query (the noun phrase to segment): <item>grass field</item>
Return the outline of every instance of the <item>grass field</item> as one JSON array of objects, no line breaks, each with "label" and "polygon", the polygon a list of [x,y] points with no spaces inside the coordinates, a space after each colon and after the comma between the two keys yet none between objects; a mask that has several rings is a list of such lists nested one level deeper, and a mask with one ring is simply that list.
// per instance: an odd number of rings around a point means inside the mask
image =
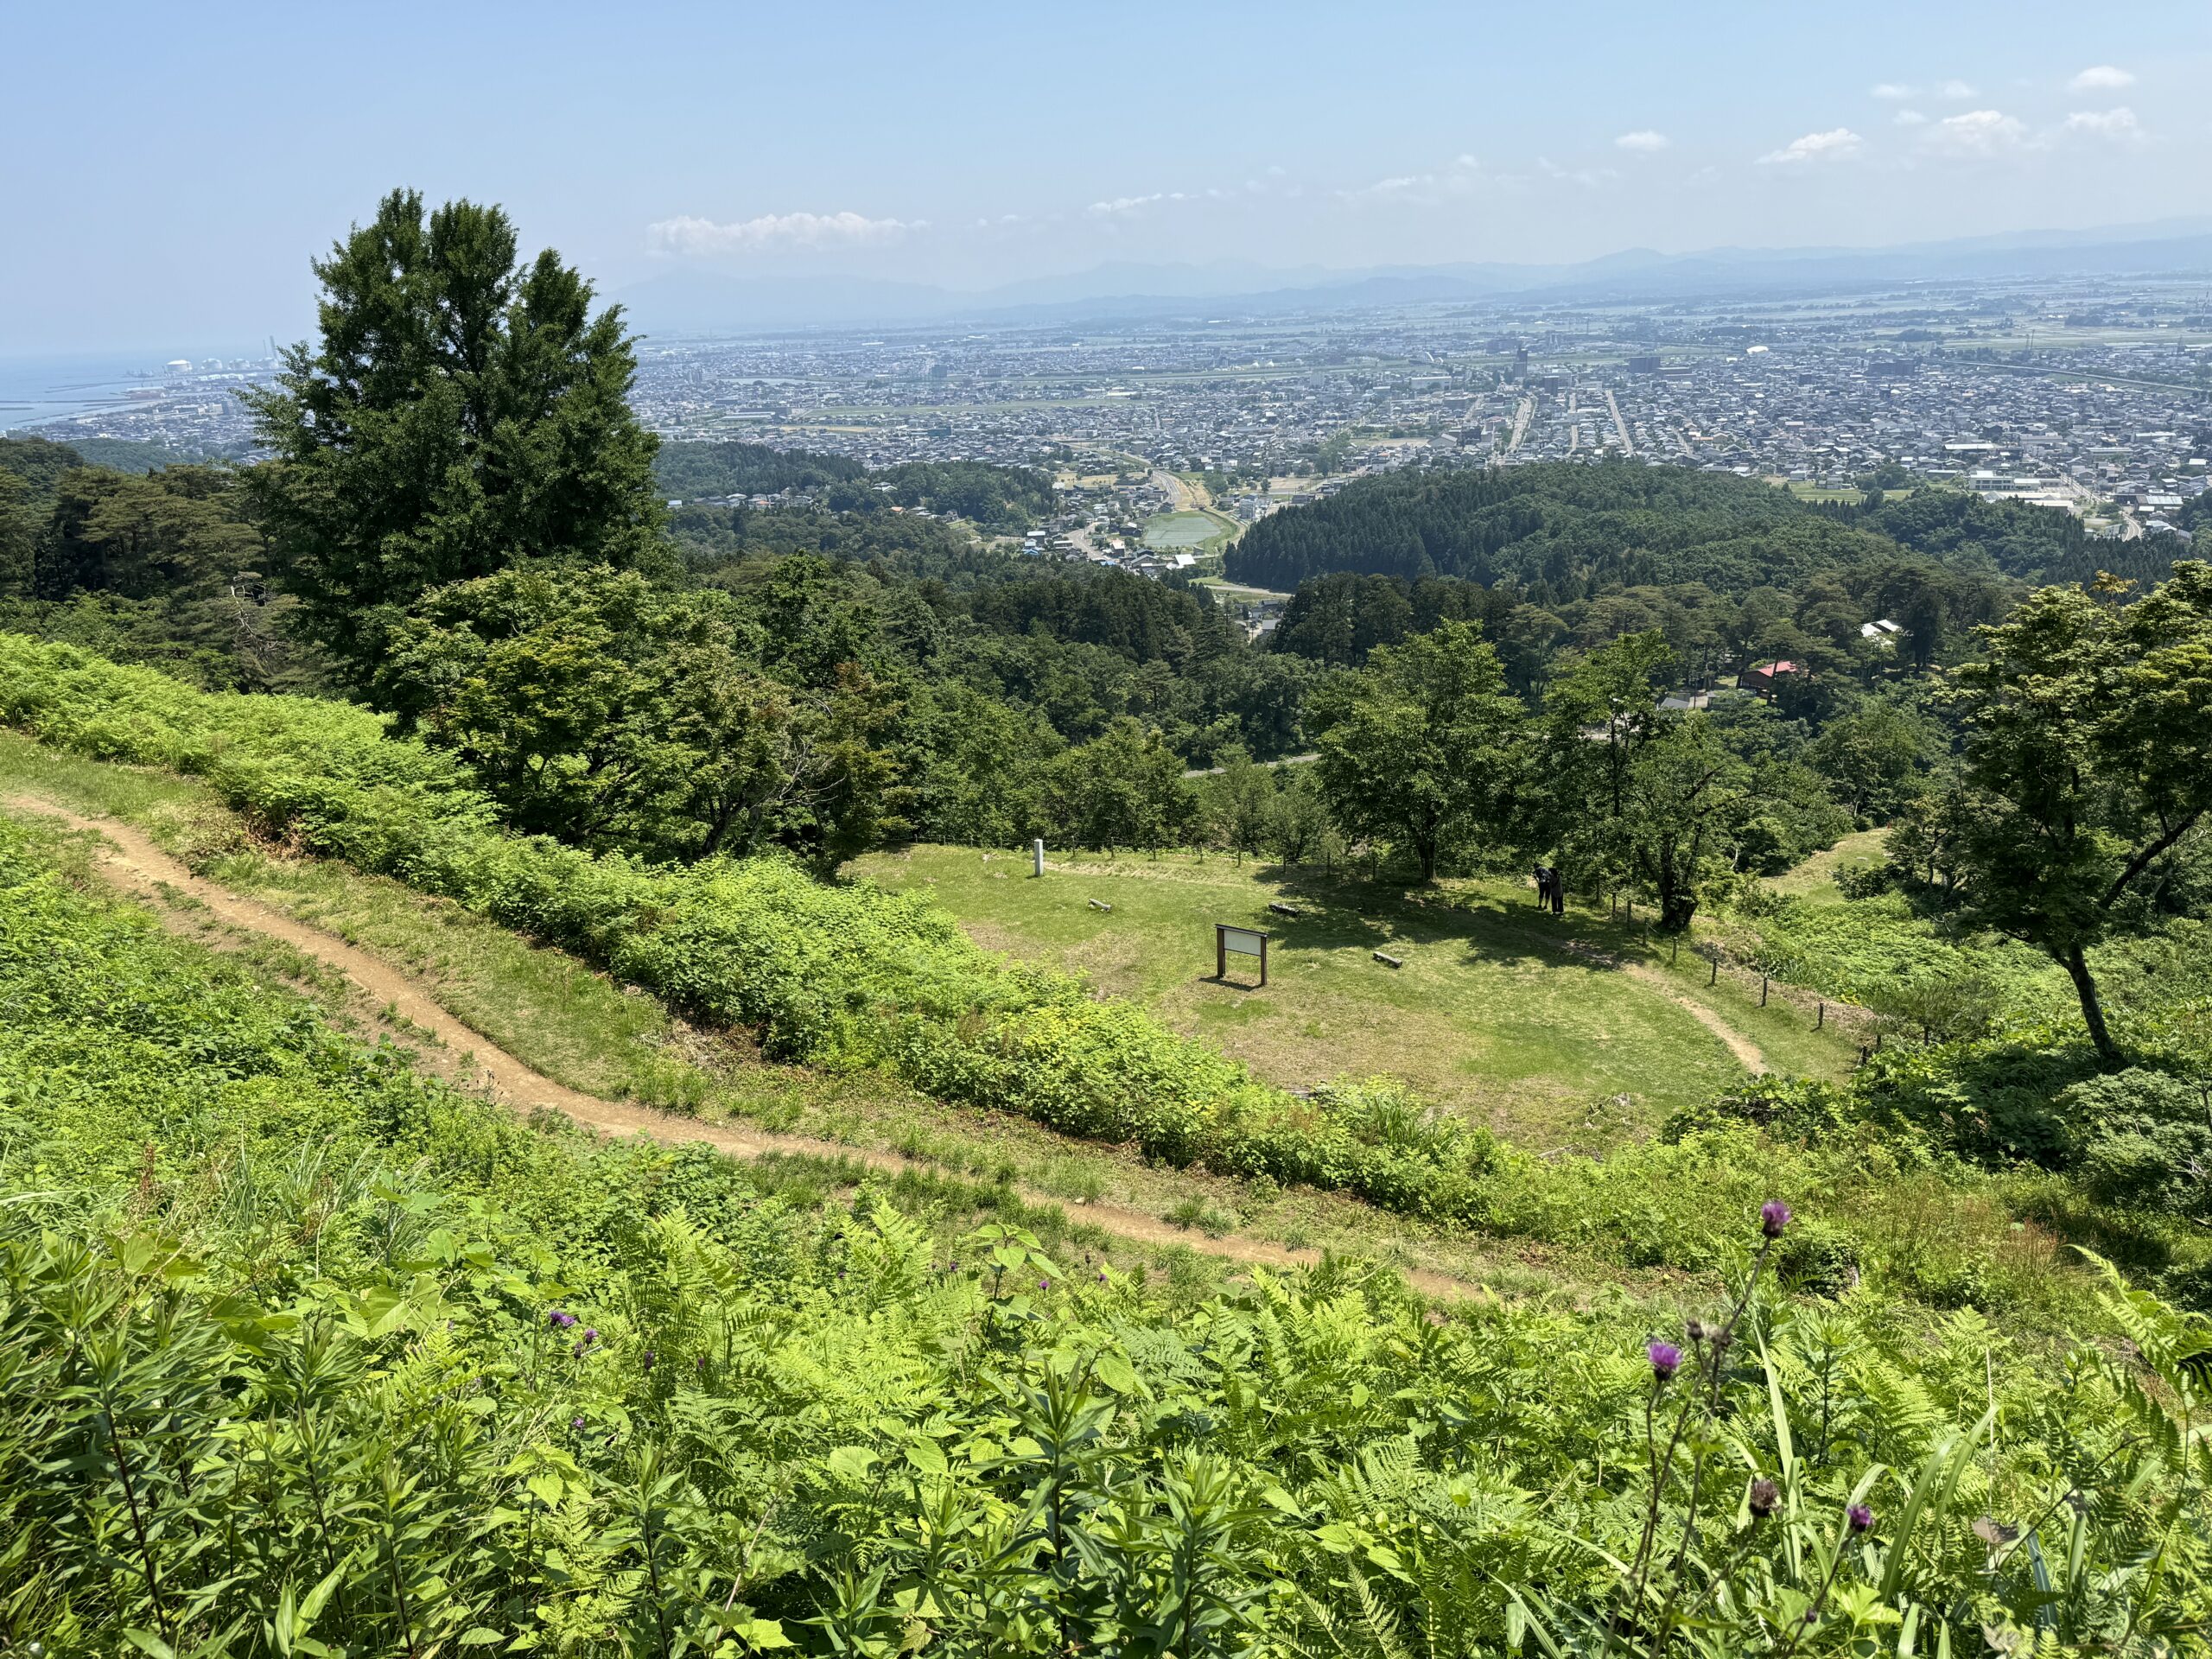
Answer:
[{"label": "grass field", "polygon": [[1155,516],[1146,524],[1143,540],[1148,548],[1168,551],[1198,551],[1228,538],[1233,532],[1233,525],[1213,513],[1201,511],[1186,511]]},{"label": "grass field", "polygon": [[[1135,1000],[1288,1088],[1385,1072],[1527,1146],[1594,1151],[1649,1132],[1672,1110],[1706,1099],[1746,1072],[1728,1037],[1777,1070],[1835,1075],[1856,1052],[1837,1031],[1808,1032],[1801,1011],[1777,1002],[1766,1007],[1731,979],[1708,988],[1705,966],[1686,953],[1673,968],[1631,928],[1585,912],[1552,919],[1507,884],[1452,883],[1433,903],[1390,887],[1212,857],[1062,858],[1035,880],[1020,858],[954,848],[925,847],[860,860],[854,872],[890,887],[925,890],[987,947],[1086,973],[1098,992]],[[1215,979],[1213,923],[1268,928],[1274,935],[1269,985],[1263,990]],[[1277,899],[1301,910],[1295,918],[1268,912]],[[1395,969],[1373,958],[1378,949],[1403,961]],[[1231,981],[1250,979],[1233,958]]]},{"label": "grass field", "polygon": [[1769,884],[1778,892],[1808,897],[1840,897],[1834,883],[1840,871],[1869,869],[1884,862],[1886,830],[1876,830],[1844,836],[1831,848],[1814,855]]}]

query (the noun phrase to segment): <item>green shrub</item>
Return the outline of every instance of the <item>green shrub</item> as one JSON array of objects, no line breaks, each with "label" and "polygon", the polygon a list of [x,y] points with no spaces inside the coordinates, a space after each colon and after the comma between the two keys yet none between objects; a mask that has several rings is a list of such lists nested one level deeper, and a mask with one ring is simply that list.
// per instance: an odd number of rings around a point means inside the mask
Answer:
[{"label": "green shrub", "polygon": [[1404,1212],[1441,1218],[1465,1216],[1471,1194],[1459,1141],[1434,1127],[1405,1144],[1376,1137],[1364,1125],[1372,1109],[1357,1090],[1342,1110],[1256,1083],[1243,1067],[1127,1004],[1094,1001],[1068,976],[1004,963],[967,940],[950,918],[921,900],[861,884],[825,885],[780,857],[662,868],[504,832],[490,804],[450,759],[388,734],[382,719],[356,708],[301,698],[213,696],[71,649],[0,633],[0,720],[74,753],[196,773],[264,832],[454,900],[510,928],[574,951],[708,1020],[752,1028],[772,1057],[831,1065],[881,1065],[942,1098],[1023,1116],[1067,1134],[1136,1145],[1154,1159],[1349,1191]]},{"label": "green shrub", "polygon": [[2145,1067],[2132,1067],[2118,1072],[2087,1078],[2065,1090],[2059,1103],[2078,1150],[2075,1161],[2083,1185],[2102,1202],[2203,1217],[2212,1201],[2212,1078],[2189,1079]]}]

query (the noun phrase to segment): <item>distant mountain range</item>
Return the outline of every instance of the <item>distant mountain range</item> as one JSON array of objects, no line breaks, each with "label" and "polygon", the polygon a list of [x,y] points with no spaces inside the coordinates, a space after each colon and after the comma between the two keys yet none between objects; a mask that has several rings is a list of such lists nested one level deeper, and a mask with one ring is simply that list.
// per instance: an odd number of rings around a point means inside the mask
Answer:
[{"label": "distant mountain range", "polygon": [[1263,316],[1448,301],[1620,302],[1742,298],[1925,282],[2161,273],[2212,273],[2212,219],[2088,230],[2030,232],[1876,248],[1717,249],[1672,256],[1639,248],[1566,265],[1480,263],[1359,269],[1273,268],[1237,261],[1200,265],[1119,264],[971,291],[855,276],[744,276],[699,267],[677,270],[614,291],[637,327],[650,335],[724,334],[831,327],[1102,321]]}]

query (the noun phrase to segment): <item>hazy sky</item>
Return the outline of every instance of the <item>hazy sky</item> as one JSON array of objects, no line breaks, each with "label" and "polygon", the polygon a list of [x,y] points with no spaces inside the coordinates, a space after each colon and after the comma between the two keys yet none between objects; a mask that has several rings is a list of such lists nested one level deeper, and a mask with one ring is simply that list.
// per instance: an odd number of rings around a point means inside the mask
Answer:
[{"label": "hazy sky", "polygon": [[180,351],[302,334],[313,319],[308,263],[396,183],[505,203],[531,248],[550,243],[612,289],[688,264],[781,274],[837,271],[975,287],[1122,260],[1334,265],[1578,259],[1635,246],[1868,245],[2028,228],[2113,225],[2212,213],[2212,7],[2194,3],[1853,4],[1518,3],[1015,4],[552,4],[40,5],[0,0],[0,353],[20,355],[112,346]]}]

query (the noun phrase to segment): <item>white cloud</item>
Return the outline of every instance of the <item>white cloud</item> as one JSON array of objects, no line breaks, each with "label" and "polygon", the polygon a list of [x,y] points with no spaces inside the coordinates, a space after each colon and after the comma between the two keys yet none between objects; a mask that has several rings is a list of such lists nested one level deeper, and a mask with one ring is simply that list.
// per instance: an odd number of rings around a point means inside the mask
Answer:
[{"label": "white cloud", "polygon": [[1909,108],[1899,110],[1893,118],[1894,124],[1902,126],[1916,126],[1925,124],[1929,118],[1919,111]]},{"label": "white cloud", "polygon": [[2025,125],[2017,118],[1994,110],[1983,109],[1944,118],[1932,128],[1932,141],[1959,153],[1978,156],[1991,156],[2016,148],[2026,137]]},{"label": "white cloud", "polygon": [[1656,152],[1669,148],[1670,141],[1663,133],[1650,130],[1638,130],[1622,134],[1614,140],[1615,146],[1622,149],[1637,152]]},{"label": "white cloud", "polygon": [[1125,196],[1092,202],[1087,210],[1091,215],[1103,217],[1124,215],[1161,202],[1179,202],[1192,199],[1192,193],[1179,191],[1165,191],[1139,195]]},{"label": "white cloud", "polygon": [[1871,96],[1878,99],[1887,101],[1900,101],[1914,95],[1914,88],[1904,85],[1887,82],[1876,85],[1870,89]]},{"label": "white cloud", "polygon": [[2137,78],[2132,73],[2112,65],[2101,65],[2086,68],[2075,75],[2069,83],[2069,90],[2075,92],[2113,91],[2123,89],[2133,85]]},{"label": "white cloud", "polygon": [[722,223],[689,214],[656,222],[647,229],[653,247],[659,251],[683,255],[715,254],[783,248],[809,248],[891,242],[925,227],[925,221],[868,218],[849,211],[823,214],[802,212]]},{"label": "white cloud", "polygon": [[1758,158],[1758,163],[1791,165],[1845,159],[1857,153],[1864,143],[1859,135],[1847,128],[1840,128],[1806,134],[1787,145]]},{"label": "white cloud", "polygon": [[1537,168],[1548,177],[1576,184],[1585,188],[1594,188],[1617,181],[1621,176],[1615,168],[1606,168],[1572,169],[1561,167],[1545,157],[1538,156],[1535,162]]},{"label": "white cloud", "polygon": [[1976,96],[1976,88],[1962,80],[1954,79],[1942,83],[1938,90],[1940,96],[1947,99],[1960,101],[1970,99]]},{"label": "white cloud", "polygon": [[1484,173],[1478,157],[1463,152],[1446,166],[1416,174],[1388,176],[1363,186],[1336,191],[1338,198],[1347,200],[1379,200],[1437,202],[1489,188],[1504,181]]},{"label": "white cloud", "polygon": [[2119,143],[2139,141],[2143,137],[2140,124],[2132,109],[2123,105],[2105,111],[2077,111],[2069,115],[2063,124],[2065,132]]}]

